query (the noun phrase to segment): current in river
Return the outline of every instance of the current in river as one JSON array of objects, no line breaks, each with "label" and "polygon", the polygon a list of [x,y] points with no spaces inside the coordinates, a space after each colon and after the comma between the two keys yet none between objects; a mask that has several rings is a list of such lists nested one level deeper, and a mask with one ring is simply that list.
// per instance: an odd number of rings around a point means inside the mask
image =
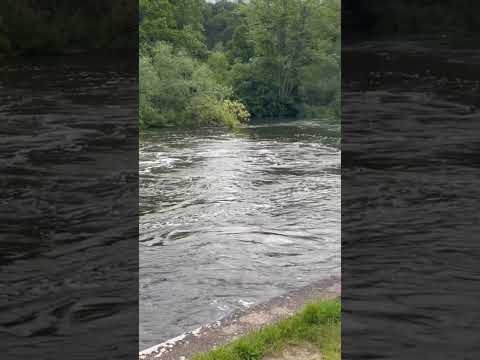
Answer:
[{"label": "current in river", "polygon": [[340,124],[321,121],[296,120],[292,121],[257,121],[240,130],[232,131],[215,128],[191,130],[161,130],[143,134],[140,142],[140,349],[159,343],[209,322],[216,321],[234,310],[272,298],[289,290],[340,272]]}]

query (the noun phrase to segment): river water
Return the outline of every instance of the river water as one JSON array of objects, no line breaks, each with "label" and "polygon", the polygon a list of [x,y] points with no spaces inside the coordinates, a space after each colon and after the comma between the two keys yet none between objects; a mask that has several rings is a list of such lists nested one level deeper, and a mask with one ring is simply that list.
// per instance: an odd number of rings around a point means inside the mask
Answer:
[{"label": "river water", "polygon": [[0,187],[0,335],[6,347],[0,347],[1,359],[43,358],[44,353],[50,359],[129,359],[138,349],[136,324],[138,320],[138,242],[138,165],[138,123],[136,63],[98,56],[12,58],[0,60]]},{"label": "river water", "polygon": [[281,121],[275,122],[256,122],[239,131],[231,132],[219,129],[187,130],[164,130],[143,135],[140,144],[140,349],[145,348],[222,317],[232,311],[273,297],[292,289],[340,272],[340,175],[339,124],[329,124],[316,121]]},{"label": "river water", "polygon": [[479,358],[468,354],[478,353],[478,325],[480,321],[477,284],[480,278],[480,273],[475,269],[480,257],[478,208],[480,193],[477,183],[479,171],[480,95],[480,52],[476,49],[451,49],[434,44],[395,42],[379,42],[343,49],[342,118],[342,359],[456,359]]}]

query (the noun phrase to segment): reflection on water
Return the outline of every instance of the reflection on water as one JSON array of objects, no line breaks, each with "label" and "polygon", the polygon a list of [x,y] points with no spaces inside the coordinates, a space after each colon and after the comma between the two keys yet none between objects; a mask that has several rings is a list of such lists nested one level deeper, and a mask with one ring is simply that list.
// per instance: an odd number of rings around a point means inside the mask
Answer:
[{"label": "reflection on water", "polygon": [[313,120],[296,122],[256,123],[236,133],[230,133],[218,129],[196,130],[170,130],[147,134],[142,138],[140,148],[140,341],[140,348],[144,348],[218,318],[248,302],[263,301],[287,290],[339,272],[340,268],[340,155],[338,147],[339,125],[321,125]]}]

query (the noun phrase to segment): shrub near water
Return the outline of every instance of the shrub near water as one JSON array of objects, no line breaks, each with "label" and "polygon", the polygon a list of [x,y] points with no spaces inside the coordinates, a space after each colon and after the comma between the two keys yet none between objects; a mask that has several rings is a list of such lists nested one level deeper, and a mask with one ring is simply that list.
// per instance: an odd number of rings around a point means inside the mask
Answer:
[{"label": "shrub near water", "polygon": [[223,124],[232,127],[248,120],[249,115],[241,102],[229,100],[232,95],[232,91],[229,87],[218,82],[209,66],[193,58],[185,52],[175,51],[171,45],[163,42],[157,42],[154,46],[142,49],[140,60],[140,123],[143,128],[182,125]]},{"label": "shrub near water", "polygon": [[301,311],[292,317],[249,334],[227,345],[203,354],[198,355],[192,360],[261,360],[265,355],[281,352],[286,346],[291,345],[312,344],[322,355],[322,359],[329,360],[339,360],[341,356],[341,304],[339,300],[327,300],[309,304]]},{"label": "shrub near water", "polygon": [[250,115],[244,104],[238,101],[234,100],[225,100],[222,105],[222,110],[223,114],[222,115],[223,121],[227,123],[229,126],[233,127],[241,123],[245,123],[249,121]]}]

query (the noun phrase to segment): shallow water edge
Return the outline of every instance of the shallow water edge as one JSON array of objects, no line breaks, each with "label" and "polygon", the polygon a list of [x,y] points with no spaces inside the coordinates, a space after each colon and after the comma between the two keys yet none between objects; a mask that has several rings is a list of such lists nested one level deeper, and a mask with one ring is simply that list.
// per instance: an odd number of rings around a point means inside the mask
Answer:
[{"label": "shallow water edge", "polygon": [[225,344],[247,333],[290,316],[296,312],[307,302],[314,299],[329,299],[341,296],[341,276],[336,274],[330,277],[299,288],[260,304],[255,305],[243,310],[239,310],[218,321],[204,325],[198,328],[180,335],[162,343],[151,347],[140,352],[138,357],[142,360],[158,359],[167,360],[187,359],[194,354],[207,351],[217,346]]}]

